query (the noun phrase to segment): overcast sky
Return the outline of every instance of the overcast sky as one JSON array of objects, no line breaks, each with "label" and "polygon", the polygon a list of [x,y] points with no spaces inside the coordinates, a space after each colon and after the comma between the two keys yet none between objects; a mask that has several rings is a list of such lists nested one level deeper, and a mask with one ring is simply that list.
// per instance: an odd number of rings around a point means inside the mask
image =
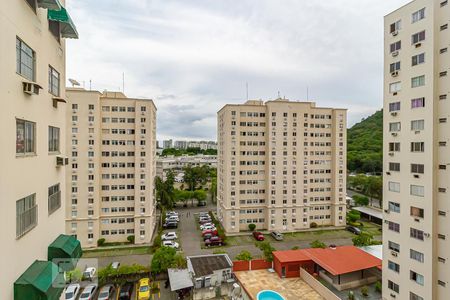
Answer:
[{"label": "overcast sky", "polygon": [[246,99],[246,81],[249,87],[249,99],[276,99],[279,94],[291,100],[306,100],[309,86],[309,101],[315,101],[317,105],[348,108],[348,126],[382,108],[382,76],[383,16],[404,4],[407,0],[331,0],[323,1],[301,0],[82,0],[69,0],[68,7],[81,38],[67,41],[67,78],[74,78],[89,88],[89,81],[92,80],[92,90],[122,90],[122,73],[125,73],[125,94],[129,97],[152,98],[157,106],[157,125],[158,139],[216,139],[216,112],[227,103],[243,103]]}]

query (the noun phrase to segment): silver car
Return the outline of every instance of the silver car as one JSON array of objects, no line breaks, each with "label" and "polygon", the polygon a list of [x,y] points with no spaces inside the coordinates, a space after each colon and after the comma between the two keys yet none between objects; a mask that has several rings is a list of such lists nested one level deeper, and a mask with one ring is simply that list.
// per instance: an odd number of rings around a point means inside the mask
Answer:
[{"label": "silver car", "polygon": [[100,289],[99,295],[97,299],[100,300],[112,300],[115,289],[113,285],[111,284],[107,284]]},{"label": "silver car", "polygon": [[283,240],[283,236],[280,232],[274,231],[270,233],[273,238],[278,241],[282,241]]},{"label": "silver car", "polygon": [[96,284],[88,284],[84,289],[79,298],[79,300],[92,300],[94,299],[94,295],[97,289],[98,285]]}]

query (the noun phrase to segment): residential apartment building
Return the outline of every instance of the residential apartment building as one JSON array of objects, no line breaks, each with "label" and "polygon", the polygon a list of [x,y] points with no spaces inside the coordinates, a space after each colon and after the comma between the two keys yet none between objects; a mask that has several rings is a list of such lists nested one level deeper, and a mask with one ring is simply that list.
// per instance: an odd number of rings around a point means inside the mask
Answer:
[{"label": "residential apartment building", "polygon": [[[48,248],[64,231],[65,159],[66,149],[65,144],[66,106],[64,102],[65,92],[61,87],[65,81],[65,38],[77,38],[78,34],[64,6],[64,1],[11,0],[0,7],[0,101],[2,105],[0,112],[0,126],[2,130],[2,138],[0,150],[0,216],[1,221],[0,234],[2,241],[0,268],[2,272],[0,283],[0,299],[27,299],[22,297],[25,285],[22,279],[39,269],[48,269],[57,268],[48,255]],[[29,284],[39,281],[50,284],[54,278],[36,272]]]},{"label": "residential apartment building", "polygon": [[449,184],[450,132],[448,125],[450,121],[450,73],[450,32],[448,28],[450,19],[450,6],[446,0],[415,0],[386,16],[384,24],[384,147],[384,180],[383,197],[384,201],[383,260],[383,299],[448,299],[450,292],[449,242],[450,222],[449,218],[450,208]]},{"label": "residential apartment building", "polygon": [[166,149],[171,148],[173,147],[173,143],[172,139],[168,140],[163,140],[163,148]]},{"label": "residential apartment building", "polygon": [[151,100],[127,98],[122,92],[106,92],[90,91],[79,88],[68,88],[66,92],[69,106],[67,117],[70,124],[67,128],[67,148],[69,152],[70,163],[67,169],[67,193],[66,232],[77,236],[83,247],[96,247],[98,239],[103,238],[108,242],[125,242],[128,236],[135,236],[135,244],[150,243],[155,225],[155,215],[154,178],[156,170],[156,108]]},{"label": "residential apartment building", "polygon": [[183,169],[189,165],[193,167],[200,166],[207,166],[211,168],[217,168],[217,155],[204,155],[203,154],[190,156],[186,155],[182,156],[157,157],[156,170],[156,175],[164,179],[166,174],[169,170],[175,173],[183,172]]},{"label": "residential apartment building", "polygon": [[345,191],[346,181],[346,109],[320,108],[312,102],[295,102],[281,99],[270,101],[248,101],[241,105],[226,105],[218,113],[218,181],[217,210],[218,216],[227,232],[239,232],[248,229],[249,224],[254,223],[257,229],[278,230],[287,232],[301,230],[317,226],[344,226],[346,213]]}]

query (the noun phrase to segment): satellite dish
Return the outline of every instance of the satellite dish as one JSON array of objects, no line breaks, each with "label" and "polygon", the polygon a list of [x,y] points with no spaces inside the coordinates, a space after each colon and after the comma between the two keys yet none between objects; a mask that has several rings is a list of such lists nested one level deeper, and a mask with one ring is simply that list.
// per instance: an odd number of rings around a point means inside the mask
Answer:
[{"label": "satellite dish", "polygon": [[80,83],[74,79],[69,79],[71,78],[68,79],[69,81],[72,85],[72,87],[76,86],[80,86]]}]

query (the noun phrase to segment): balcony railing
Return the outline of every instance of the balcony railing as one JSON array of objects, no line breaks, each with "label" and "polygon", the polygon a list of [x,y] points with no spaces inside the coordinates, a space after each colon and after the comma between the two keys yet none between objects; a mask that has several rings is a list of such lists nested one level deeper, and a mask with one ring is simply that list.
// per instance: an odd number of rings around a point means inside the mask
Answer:
[{"label": "balcony railing", "polygon": [[53,194],[48,197],[48,212],[49,216],[51,214],[61,207],[61,191],[59,191]]},{"label": "balcony railing", "polygon": [[37,225],[38,219],[38,206],[36,205],[32,207],[21,213],[17,215],[16,226],[16,238],[20,238],[21,237]]}]

